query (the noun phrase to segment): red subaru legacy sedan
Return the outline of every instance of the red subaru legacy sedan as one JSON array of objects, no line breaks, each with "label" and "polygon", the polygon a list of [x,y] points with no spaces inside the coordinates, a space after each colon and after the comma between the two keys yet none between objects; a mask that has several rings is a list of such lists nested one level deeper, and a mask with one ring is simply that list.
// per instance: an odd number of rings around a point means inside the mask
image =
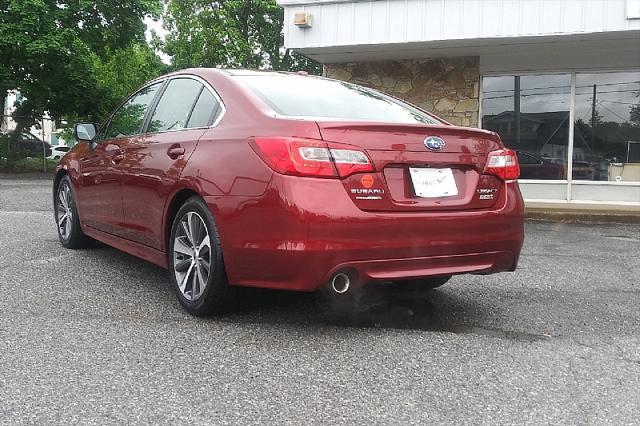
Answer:
[{"label": "red subaru legacy sedan", "polygon": [[76,123],[74,134],[79,143],[65,155],[57,169],[54,184],[55,215],[60,241],[67,248],[81,248],[94,239],[168,269],[178,298],[186,310],[198,316],[222,311],[234,285],[303,291],[325,290],[340,298],[369,282],[390,282],[400,286],[438,287],[455,274],[486,274],[515,270],[523,241],[523,202],[516,179],[519,173],[516,153],[504,147],[495,132],[457,127],[411,105],[371,89],[344,82],[299,74],[213,69],[188,69],[152,80],[126,99],[99,129],[91,123]]}]

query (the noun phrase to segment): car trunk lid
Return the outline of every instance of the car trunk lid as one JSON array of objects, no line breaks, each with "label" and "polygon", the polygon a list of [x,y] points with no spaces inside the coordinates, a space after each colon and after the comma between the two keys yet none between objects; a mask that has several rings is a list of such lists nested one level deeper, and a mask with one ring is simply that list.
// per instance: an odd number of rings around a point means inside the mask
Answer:
[{"label": "car trunk lid", "polygon": [[[318,125],[323,139],[328,142],[352,145],[365,151],[376,168],[376,173],[356,174],[343,179],[344,186],[356,205],[364,211],[444,211],[492,208],[501,195],[503,182],[495,176],[483,174],[488,153],[503,148],[497,134],[481,130],[445,125],[434,125],[319,121]],[[439,149],[429,149],[424,142],[428,138],[436,138],[445,142]],[[437,147],[437,143],[431,145]]]}]

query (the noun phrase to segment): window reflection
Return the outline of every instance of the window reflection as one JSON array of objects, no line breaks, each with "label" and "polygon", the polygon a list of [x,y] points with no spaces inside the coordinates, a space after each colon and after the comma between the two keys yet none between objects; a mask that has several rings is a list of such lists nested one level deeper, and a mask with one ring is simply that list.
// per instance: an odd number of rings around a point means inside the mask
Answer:
[{"label": "window reflection", "polygon": [[167,87],[158,102],[149,124],[148,133],[158,132],[184,129],[187,125],[187,121],[198,96],[203,87],[202,84],[194,80],[186,78],[177,78],[170,81]]},{"label": "window reflection", "polygon": [[578,73],[576,77],[575,118],[573,160],[573,179],[580,180],[613,181],[640,181],[640,71],[599,73],[586,74]]},{"label": "window reflection", "polygon": [[521,179],[545,179],[550,180],[565,179],[567,175],[568,142],[571,78],[570,74],[553,74],[551,75],[504,76],[489,76],[483,78],[482,127],[497,132],[506,146],[517,151],[521,166]]},{"label": "window reflection", "polygon": [[191,128],[204,127],[210,125],[214,118],[213,114],[219,115],[218,110],[219,106],[218,102],[208,89],[205,88],[201,93],[193,108],[187,127]]},{"label": "window reflection", "polygon": [[341,120],[355,120],[378,121],[397,123],[424,124],[439,124],[438,120],[406,103],[371,89],[345,82],[339,82],[322,78],[295,76],[273,75],[262,75],[260,76],[238,76],[238,81],[246,85],[278,114],[293,117],[314,117]]},{"label": "window reflection", "polygon": [[100,139],[111,139],[124,137],[134,135],[139,133],[141,129],[143,120],[147,109],[154,97],[161,83],[156,83],[140,90],[139,92],[128,101],[117,111],[113,115],[104,136]]}]

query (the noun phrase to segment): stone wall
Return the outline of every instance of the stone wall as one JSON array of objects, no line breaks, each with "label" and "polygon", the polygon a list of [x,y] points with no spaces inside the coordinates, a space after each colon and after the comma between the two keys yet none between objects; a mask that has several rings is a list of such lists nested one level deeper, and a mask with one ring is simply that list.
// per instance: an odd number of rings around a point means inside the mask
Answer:
[{"label": "stone wall", "polygon": [[451,58],[347,63],[343,64],[326,64],[324,70],[325,76],[367,86],[393,95],[408,101],[456,125],[469,126],[477,126],[479,90],[479,70],[477,57],[457,57]]}]

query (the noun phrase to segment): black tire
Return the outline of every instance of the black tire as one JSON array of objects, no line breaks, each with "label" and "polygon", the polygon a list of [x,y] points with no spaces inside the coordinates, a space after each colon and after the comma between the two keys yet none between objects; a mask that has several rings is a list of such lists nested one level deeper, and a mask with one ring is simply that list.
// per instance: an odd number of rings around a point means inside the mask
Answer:
[{"label": "black tire", "polygon": [[420,291],[425,291],[434,289],[439,287],[445,284],[450,280],[452,276],[448,275],[449,276],[441,276],[429,277],[420,279],[404,280],[398,280],[393,282],[396,287],[402,290],[407,290],[411,291],[415,290]]},{"label": "black tire", "polygon": [[54,208],[56,222],[59,240],[64,247],[70,249],[78,249],[92,246],[93,240],[82,232],[75,202],[75,195],[69,176],[64,176],[60,181],[56,189],[56,194]]},{"label": "black tire", "polygon": [[[233,288],[229,286],[224,265],[219,236],[214,219],[207,206],[201,198],[195,196],[188,199],[182,206],[176,215],[172,225],[170,234],[168,260],[171,279],[177,298],[186,311],[195,316],[203,316],[214,315],[227,312],[231,307],[231,302],[233,298]],[[191,248],[199,245],[196,234],[203,232],[201,226],[194,234],[195,244],[188,245],[192,242],[182,224],[183,220],[188,222],[190,216],[196,223],[203,224],[209,238],[208,256],[204,250],[200,253],[194,251],[191,257],[175,251],[177,244],[183,243]],[[205,265],[207,258],[209,262],[209,272],[204,279]],[[178,276],[184,273],[186,280],[182,279],[183,284],[178,282]],[[197,257],[198,261],[191,261],[191,267],[187,267],[185,262]],[[200,276],[206,281],[203,289],[200,282]],[[202,270],[202,275],[195,275]],[[175,241],[177,236],[180,241]]]}]

